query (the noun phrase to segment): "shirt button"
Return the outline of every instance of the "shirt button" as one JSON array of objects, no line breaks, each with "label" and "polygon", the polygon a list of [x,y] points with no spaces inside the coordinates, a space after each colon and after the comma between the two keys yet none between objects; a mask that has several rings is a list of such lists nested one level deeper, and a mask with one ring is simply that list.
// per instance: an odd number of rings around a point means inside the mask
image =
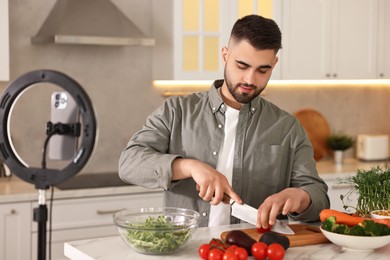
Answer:
[{"label": "shirt button", "polygon": [[255,110],[255,108],[251,108],[252,112],[256,111]]},{"label": "shirt button", "polygon": [[218,127],[219,128],[221,129],[222,128],[222,124],[219,124]]},{"label": "shirt button", "polygon": [[207,215],[207,212],[203,212],[202,215],[204,217],[208,216]]},{"label": "shirt button", "polygon": [[215,157],[218,153],[216,151],[213,151],[212,153]]},{"label": "shirt button", "polygon": [[226,106],[223,104],[220,106],[223,108]]},{"label": "shirt button", "polygon": [[216,109],[216,107],[212,107],[212,110],[215,111]]}]

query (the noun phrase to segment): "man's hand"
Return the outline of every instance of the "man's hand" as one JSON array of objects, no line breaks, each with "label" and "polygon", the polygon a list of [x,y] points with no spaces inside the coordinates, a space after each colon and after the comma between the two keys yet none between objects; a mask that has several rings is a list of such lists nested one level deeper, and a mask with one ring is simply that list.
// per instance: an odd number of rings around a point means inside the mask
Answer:
[{"label": "man's hand", "polygon": [[258,210],[258,215],[257,226],[260,227],[266,228],[270,225],[274,225],[276,218],[279,214],[287,215],[287,213],[300,213],[307,209],[311,202],[309,194],[305,191],[301,189],[297,188],[287,188],[282,191],[278,193],[272,195],[267,198],[260,206]]},{"label": "man's hand", "polygon": [[225,192],[231,198],[240,204],[242,204],[242,200],[233,190],[226,177],[215,169],[209,165],[203,162],[196,160],[179,158],[174,160],[173,165],[173,173],[172,180],[175,180],[189,178],[193,178],[196,183],[196,187],[199,192],[199,195],[203,200],[208,201],[213,205],[218,205],[222,200]]}]

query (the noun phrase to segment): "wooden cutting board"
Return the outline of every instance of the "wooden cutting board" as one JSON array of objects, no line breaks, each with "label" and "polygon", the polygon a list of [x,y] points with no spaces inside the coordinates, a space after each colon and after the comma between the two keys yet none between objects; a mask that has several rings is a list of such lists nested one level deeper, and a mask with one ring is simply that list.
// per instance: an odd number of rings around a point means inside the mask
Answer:
[{"label": "wooden cutting board", "polygon": [[317,161],[321,159],[330,153],[329,149],[327,146],[326,140],[330,133],[330,128],[328,123],[324,116],[319,112],[313,109],[302,109],[294,113],[294,116],[298,119],[305,130],[313,146],[314,152],[314,159]]},{"label": "wooden cutting board", "polygon": [[[296,233],[293,235],[284,235],[289,238],[290,242],[290,247],[318,244],[330,242],[323,234],[318,227],[301,224],[290,224],[289,227]],[[246,233],[255,240],[258,241],[262,235],[254,228],[252,229],[246,229],[240,230]],[[223,241],[226,237],[229,231],[224,231],[220,236]]]}]

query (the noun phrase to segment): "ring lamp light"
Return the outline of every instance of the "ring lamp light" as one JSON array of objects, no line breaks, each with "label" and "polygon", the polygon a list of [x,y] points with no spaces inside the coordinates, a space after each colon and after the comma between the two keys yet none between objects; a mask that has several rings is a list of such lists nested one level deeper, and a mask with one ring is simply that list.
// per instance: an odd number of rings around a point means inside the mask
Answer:
[{"label": "ring lamp light", "polygon": [[[64,74],[53,70],[38,70],[24,74],[11,83],[4,91],[0,100],[0,156],[3,161],[13,173],[23,180],[35,185],[39,192],[38,201],[39,208],[34,208],[34,221],[38,222],[38,260],[46,260],[46,231],[47,211],[45,193],[45,189],[60,183],[77,174],[84,167],[92,153],[94,148],[97,130],[95,117],[91,101],[86,93],[80,85],[71,78]],[[45,142],[44,152],[46,149],[46,145],[51,136],[55,134],[72,134],[76,136],[82,136],[81,142],[77,152],[74,155],[69,164],[62,169],[47,169],[44,162],[41,168],[28,167],[19,157],[14,148],[11,137],[10,128],[10,116],[15,102],[22,93],[35,83],[52,83],[61,87],[65,90],[72,96],[79,108],[80,116],[82,120],[82,126],[80,130],[80,123],[72,124],[65,124],[48,122],[46,132],[48,136]],[[46,153],[43,154],[43,161],[45,162]]]},{"label": "ring lamp light", "polygon": [[[1,97],[0,102],[0,157],[13,173],[23,180],[30,183],[34,184],[37,189],[46,189],[50,186],[56,185],[77,174],[86,164],[94,149],[96,133],[96,121],[91,100],[81,86],[74,80],[63,73],[51,70],[38,70],[24,74],[11,83],[4,91]],[[14,103],[23,92],[33,84],[43,82],[52,83],[61,87],[71,95],[78,105],[83,124],[80,133],[82,139],[78,150],[68,165],[62,169],[48,169],[28,167],[22,162],[13,147],[10,131],[10,117]]]}]

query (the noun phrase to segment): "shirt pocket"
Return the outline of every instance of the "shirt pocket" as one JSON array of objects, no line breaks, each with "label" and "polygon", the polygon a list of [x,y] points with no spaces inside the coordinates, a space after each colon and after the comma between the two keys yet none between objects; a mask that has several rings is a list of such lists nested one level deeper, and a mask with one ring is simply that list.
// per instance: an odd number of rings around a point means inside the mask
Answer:
[{"label": "shirt pocket", "polygon": [[278,190],[285,186],[285,182],[286,156],[286,148],[281,145],[274,145],[264,144],[259,146],[254,152],[252,174],[252,179],[256,182],[269,187],[272,187],[274,191]]}]

